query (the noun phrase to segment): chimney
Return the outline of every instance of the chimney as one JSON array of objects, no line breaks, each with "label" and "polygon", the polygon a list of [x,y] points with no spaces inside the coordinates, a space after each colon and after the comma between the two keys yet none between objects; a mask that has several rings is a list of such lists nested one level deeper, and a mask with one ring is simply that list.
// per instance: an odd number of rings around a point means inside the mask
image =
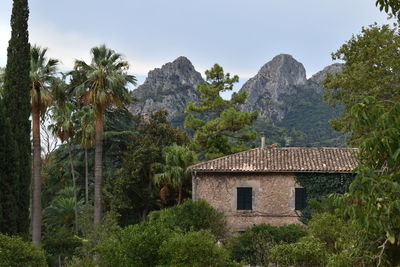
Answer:
[{"label": "chimney", "polygon": [[265,138],[263,135],[261,138],[261,148],[264,148],[265,146]]}]

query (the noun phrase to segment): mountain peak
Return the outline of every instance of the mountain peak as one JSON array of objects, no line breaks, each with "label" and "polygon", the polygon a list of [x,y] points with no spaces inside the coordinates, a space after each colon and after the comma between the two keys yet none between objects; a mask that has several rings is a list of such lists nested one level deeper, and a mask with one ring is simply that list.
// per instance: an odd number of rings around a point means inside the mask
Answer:
[{"label": "mountain peak", "polygon": [[246,82],[243,86],[241,90],[247,92],[248,97],[247,102],[243,107],[243,111],[260,110],[260,117],[275,117],[279,122],[284,116],[284,109],[281,99],[284,95],[292,95],[296,93],[298,87],[307,83],[305,67],[290,55],[286,54],[281,54],[276,56],[270,61],[263,65],[257,74]]},{"label": "mountain peak", "polygon": [[191,61],[186,57],[184,56],[179,56],[179,57],[175,59],[172,63],[173,64],[187,64],[192,65]]},{"label": "mountain peak", "polygon": [[319,84],[323,83],[322,82],[326,77],[327,73],[334,74],[335,74],[343,70],[344,64],[340,63],[335,63],[326,67],[321,71],[318,72],[311,77],[310,80]]},{"label": "mountain peak", "polygon": [[270,80],[274,80],[281,88],[291,86],[302,85],[306,83],[306,72],[304,66],[290,55],[288,54],[280,54],[275,56],[272,60],[268,62],[260,69],[259,74]]},{"label": "mountain peak", "polygon": [[193,65],[188,58],[181,56],[171,62],[167,63],[149,72],[145,82],[133,91],[133,95],[138,101],[132,105],[130,110],[135,114],[147,114],[162,109],[167,110],[169,114],[170,119],[179,116],[183,113],[186,103],[190,101],[194,101],[198,100],[198,94],[195,89],[200,84],[204,82],[204,81],[200,73],[196,71]]}]

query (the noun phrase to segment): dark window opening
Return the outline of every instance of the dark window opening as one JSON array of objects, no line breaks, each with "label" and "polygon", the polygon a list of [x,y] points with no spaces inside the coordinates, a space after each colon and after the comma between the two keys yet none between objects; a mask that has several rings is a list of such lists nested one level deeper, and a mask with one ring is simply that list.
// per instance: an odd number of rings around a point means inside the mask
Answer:
[{"label": "dark window opening", "polygon": [[304,188],[295,188],[295,210],[302,210],[306,207],[307,203],[306,189]]},{"label": "dark window opening", "polygon": [[241,187],[237,188],[237,210],[252,210],[252,188],[250,187]]}]

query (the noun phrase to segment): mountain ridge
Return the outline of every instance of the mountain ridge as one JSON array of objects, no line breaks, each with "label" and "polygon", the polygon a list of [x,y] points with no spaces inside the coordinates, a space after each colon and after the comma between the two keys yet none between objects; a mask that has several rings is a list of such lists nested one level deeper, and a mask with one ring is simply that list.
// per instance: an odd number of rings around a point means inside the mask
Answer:
[{"label": "mountain ridge", "polygon": [[[255,128],[258,133],[267,137],[268,142],[287,146],[291,145],[308,146],[320,145],[327,146],[344,146],[343,136],[331,129],[328,122],[331,119],[338,116],[341,108],[334,108],[326,104],[323,99],[323,89],[322,82],[328,72],[334,74],[342,69],[343,65],[339,63],[331,64],[307,79],[304,65],[288,54],[279,54],[263,65],[255,75],[244,83],[240,91],[245,91],[248,95],[247,102],[240,108],[244,111],[259,110],[259,118],[255,124]],[[141,114],[146,115],[157,110],[164,109],[168,111],[170,120],[174,126],[182,127],[185,116],[184,109],[188,102],[194,102],[199,100],[199,96],[195,89],[200,84],[205,81],[200,73],[196,71],[190,60],[182,56],[151,71],[143,84],[132,92],[137,101],[129,110],[134,114]]]}]

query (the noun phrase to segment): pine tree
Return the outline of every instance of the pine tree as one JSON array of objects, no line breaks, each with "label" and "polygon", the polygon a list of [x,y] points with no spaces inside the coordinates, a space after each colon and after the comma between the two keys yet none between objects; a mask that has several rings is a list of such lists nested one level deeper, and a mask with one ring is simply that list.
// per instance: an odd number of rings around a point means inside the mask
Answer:
[{"label": "pine tree", "polygon": [[191,102],[187,104],[185,112],[189,114],[185,121],[185,127],[194,131],[194,135],[191,142],[191,148],[200,154],[200,159],[212,159],[238,152],[248,149],[245,142],[255,139],[256,135],[250,128],[253,122],[257,117],[258,113],[256,111],[250,112],[240,112],[239,105],[244,103],[247,97],[246,92],[233,93],[230,100],[224,100],[220,95],[221,92],[233,90],[233,83],[238,82],[239,78],[237,75],[231,77],[229,73],[225,74],[222,67],[216,64],[210,69],[206,71],[206,82],[197,87],[201,100],[195,103]]},{"label": "pine tree", "polygon": [[11,211],[3,211],[3,213],[15,212],[18,224],[16,229],[20,233],[28,233],[29,227],[29,204],[31,172],[31,158],[30,127],[29,119],[31,110],[29,89],[30,81],[29,75],[30,67],[30,46],[28,38],[28,22],[29,12],[27,0],[14,0],[11,19],[11,37],[7,52],[7,62],[4,79],[4,91],[5,115],[10,119],[12,136],[15,141],[16,147],[16,159],[14,165],[18,166],[14,177],[9,177],[8,182],[14,185],[9,184],[9,188],[15,188],[14,196],[16,199],[14,206],[15,210]]}]

